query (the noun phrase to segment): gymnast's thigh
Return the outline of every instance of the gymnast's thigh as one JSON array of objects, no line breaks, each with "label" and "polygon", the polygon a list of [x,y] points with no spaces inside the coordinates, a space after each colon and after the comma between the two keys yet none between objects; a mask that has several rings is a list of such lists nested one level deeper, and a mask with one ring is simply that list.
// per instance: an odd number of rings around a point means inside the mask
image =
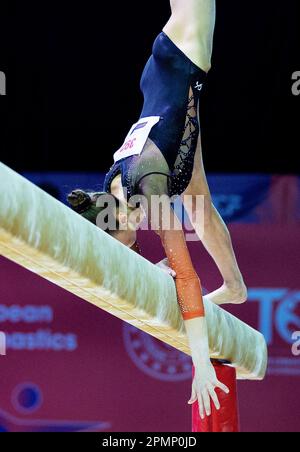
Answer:
[{"label": "gymnast's thigh", "polygon": [[210,195],[210,191],[204,166],[202,148],[201,139],[201,135],[199,135],[195,157],[194,161],[194,165],[192,177],[188,187],[182,196],[188,195],[192,196],[201,195]]}]

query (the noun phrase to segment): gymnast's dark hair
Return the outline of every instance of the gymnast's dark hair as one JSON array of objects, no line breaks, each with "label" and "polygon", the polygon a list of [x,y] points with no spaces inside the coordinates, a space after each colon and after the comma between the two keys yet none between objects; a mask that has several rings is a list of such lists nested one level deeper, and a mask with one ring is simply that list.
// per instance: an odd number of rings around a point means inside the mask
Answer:
[{"label": "gymnast's dark hair", "polygon": [[[109,195],[113,197],[114,201],[114,208],[116,208],[116,212],[120,207],[120,201],[115,196],[105,192],[89,192],[78,189],[73,191],[67,196],[67,200],[71,208],[76,212],[89,221],[95,225],[97,225],[97,217],[105,208],[109,207],[107,202],[107,205],[103,207],[97,207],[97,202],[100,197]],[[117,226],[117,230],[119,227],[119,223],[116,215]],[[108,229],[106,232],[111,233]]]}]

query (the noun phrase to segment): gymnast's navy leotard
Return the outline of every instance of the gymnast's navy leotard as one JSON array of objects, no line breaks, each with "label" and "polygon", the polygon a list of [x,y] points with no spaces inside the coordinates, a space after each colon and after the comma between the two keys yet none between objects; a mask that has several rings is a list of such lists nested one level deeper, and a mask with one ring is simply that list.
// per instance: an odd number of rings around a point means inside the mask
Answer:
[{"label": "gymnast's navy leotard", "polygon": [[154,174],[163,174],[168,176],[169,196],[181,195],[187,188],[191,179],[193,171],[195,154],[199,135],[198,111],[199,99],[206,77],[206,73],[193,63],[172,41],[163,31],[157,38],[153,46],[153,53],[146,65],[141,80],[141,89],[144,95],[144,103],[140,118],[155,116],[160,116],[161,120],[154,126],[149,135],[149,139],[156,145],[146,146],[141,155],[136,155],[125,158],[115,163],[105,178],[104,191],[109,192],[113,179],[121,173],[123,186],[127,191],[127,198],[138,194],[138,184],[144,177]]}]

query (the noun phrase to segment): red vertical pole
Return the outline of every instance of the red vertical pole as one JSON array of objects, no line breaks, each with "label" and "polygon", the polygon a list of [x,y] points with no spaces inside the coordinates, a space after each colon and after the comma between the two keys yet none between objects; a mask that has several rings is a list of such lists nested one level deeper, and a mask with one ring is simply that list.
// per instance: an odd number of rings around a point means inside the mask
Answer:
[{"label": "red vertical pole", "polygon": [[195,403],[192,408],[192,429],[193,433],[219,433],[240,432],[237,389],[236,373],[235,369],[227,365],[216,362],[214,365],[218,379],[230,389],[230,393],[228,395],[217,389],[217,393],[221,406],[221,410],[217,411],[212,402],[212,413],[210,417],[206,417],[203,421],[200,417],[198,403]]}]

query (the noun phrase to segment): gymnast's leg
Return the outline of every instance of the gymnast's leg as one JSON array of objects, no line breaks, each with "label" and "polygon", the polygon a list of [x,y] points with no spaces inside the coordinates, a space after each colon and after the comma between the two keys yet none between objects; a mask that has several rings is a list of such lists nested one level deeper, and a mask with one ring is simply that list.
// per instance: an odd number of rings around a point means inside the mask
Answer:
[{"label": "gymnast's leg", "polygon": [[[210,299],[216,304],[231,303],[239,304],[245,302],[247,297],[247,290],[237,263],[229,233],[227,228],[212,202],[203,164],[201,144],[201,139],[199,139],[192,180],[185,194],[195,196],[201,195],[205,196],[205,216],[204,221],[205,229],[204,234],[202,238],[202,221],[198,222],[199,214],[196,210],[196,204],[184,203],[193,225],[204,245],[215,261],[224,279],[224,284],[222,288],[210,295]],[[216,17],[216,0],[190,0],[186,3],[179,0],[171,0],[172,15],[164,30],[182,50],[188,56],[200,67],[207,72],[210,68],[213,45],[213,40]]]},{"label": "gymnast's leg", "polygon": [[[247,299],[247,290],[240,270],[237,262],[229,232],[227,227],[213,204],[204,168],[201,143],[201,137],[199,137],[192,179],[188,188],[183,196],[183,201],[192,224],[196,232],[203,243],[206,249],[213,258],[219,269],[224,280],[224,285],[219,289],[209,295],[209,299],[216,304],[220,305],[226,303],[243,304]],[[186,195],[196,197],[200,195],[204,197],[204,220],[202,212],[197,211],[197,203],[193,201],[192,204]],[[203,231],[203,223],[204,225],[204,234]]]},{"label": "gymnast's leg", "polygon": [[186,1],[180,0],[171,0],[170,3],[172,13],[170,18],[163,30],[180,49],[199,67],[204,71],[208,72],[211,66],[211,60],[213,44],[214,31],[216,19],[216,0],[190,0]]}]

